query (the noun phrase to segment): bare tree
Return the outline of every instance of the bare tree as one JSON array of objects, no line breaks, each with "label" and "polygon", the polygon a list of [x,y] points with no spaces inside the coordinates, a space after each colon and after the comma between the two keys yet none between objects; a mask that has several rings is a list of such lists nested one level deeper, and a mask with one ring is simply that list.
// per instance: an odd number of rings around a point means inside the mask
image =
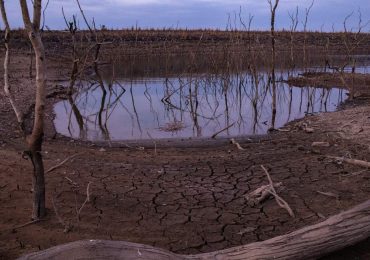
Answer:
[{"label": "bare tree", "polygon": [[46,73],[47,71],[46,67],[45,52],[40,33],[40,25],[42,10],[42,0],[34,0],[33,5],[33,21],[31,22],[26,0],[20,0],[20,2],[22,13],[23,21],[31,43],[35,53],[36,71],[36,88],[34,124],[31,133],[26,135],[26,141],[29,150],[28,154],[34,166],[33,183],[33,191],[34,195],[33,200],[33,206],[32,219],[38,219],[46,215],[45,204],[45,191],[44,168],[41,152],[44,132],[44,119],[45,101],[46,81],[47,77]]},{"label": "bare tree", "polygon": [[298,21],[299,10],[297,5],[295,12],[291,13],[289,12],[288,14],[291,21],[290,30],[290,57],[291,67],[292,71],[295,67],[294,54],[294,36],[298,25],[299,19]]},{"label": "bare tree", "polygon": [[[360,10],[358,10],[358,26],[356,29],[352,28],[348,28],[348,20],[352,17],[354,13],[352,12],[346,16],[343,22],[343,26],[344,30],[342,34],[341,34],[345,52],[345,58],[338,66],[334,66],[327,55],[326,60],[326,65],[335,72],[336,72],[343,86],[349,89],[349,100],[353,100],[355,92],[355,77],[357,61],[356,55],[356,51],[360,48],[362,43],[367,39],[367,35],[363,33],[364,29],[370,24],[370,20],[365,23],[362,18],[362,14]],[[349,67],[351,70],[351,78],[345,69]]]},{"label": "bare tree", "polygon": [[275,69],[276,63],[275,65],[276,56],[276,52],[275,45],[276,41],[275,36],[275,20],[276,12],[279,2],[279,0],[275,0],[274,4],[273,5],[272,0],[267,0],[270,6],[271,18],[271,28],[270,32],[271,40],[271,72],[272,92],[272,117],[271,128],[275,128],[276,108],[276,82]]},{"label": "bare tree", "polygon": [[4,61],[4,89],[15,113],[26,142],[27,150],[25,153],[31,159],[33,166],[32,184],[33,186],[33,207],[32,216],[33,220],[37,220],[46,215],[45,204],[45,191],[44,168],[41,154],[44,131],[44,119],[45,99],[46,77],[45,52],[40,33],[40,27],[42,11],[42,0],[34,0],[33,5],[33,20],[31,21],[26,0],[20,0],[22,16],[26,30],[35,53],[36,61],[36,95],[35,100],[33,125],[32,129],[26,129],[24,122],[25,116],[18,107],[10,90],[9,77],[9,45],[10,29],[3,0],[0,0],[0,5],[2,18],[6,27],[5,40],[6,53]]},{"label": "bare tree", "polygon": [[307,69],[307,36],[307,28],[309,15],[314,4],[314,0],[312,0],[312,1],[309,7],[305,9],[305,17],[303,23],[302,21],[304,34],[303,53],[303,60],[305,72]]}]

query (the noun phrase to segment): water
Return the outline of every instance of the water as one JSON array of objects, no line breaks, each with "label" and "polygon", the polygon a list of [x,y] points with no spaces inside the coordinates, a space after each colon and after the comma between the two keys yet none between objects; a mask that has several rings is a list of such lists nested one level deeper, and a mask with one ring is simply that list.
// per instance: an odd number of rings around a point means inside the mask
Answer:
[{"label": "water", "polygon": [[[179,77],[110,80],[108,76],[100,85],[96,80],[81,82],[80,91],[70,99],[58,102],[54,108],[56,116],[54,123],[57,131],[66,136],[94,141],[103,140],[113,140],[175,138],[194,138],[209,137],[226,128],[217,136],[234,136],[264,134],[271,128],[278,128],[290,121],[303,117],[307,114],[332,111],[336,110],[338,105],[346,99],[346,91],[336,88],[329,89],[292,87],[280,81],[287,78],[287,72],[281,72],[276,76],[279,80],[276,84],[275,91],[264,71],[255,76],[245,72],[241,73],[215,75],[203,74],[183,75]],[[273,100],[276,96],[276,115],[273,114]]]}]

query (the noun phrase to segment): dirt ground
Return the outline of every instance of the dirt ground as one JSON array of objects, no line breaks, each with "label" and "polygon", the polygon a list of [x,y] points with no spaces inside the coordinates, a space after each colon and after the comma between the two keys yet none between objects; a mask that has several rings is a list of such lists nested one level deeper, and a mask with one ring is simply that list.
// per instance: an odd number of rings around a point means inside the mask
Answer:
[{"label": "dirt ground", "polygon": [[[239,150],[226,139],[167,142],[159,141],[155,150],[153,143],[115,143],[111,146],[103,143],[96,144],[67,139],[55,133],[52,123],[52,105],[55,99],[48,99],[46,135],[43,154],[47,170],[74,154],[75,157],[56,170],[46,174],[48,216],[39,223],[15,228],[31,220],[31,163],[22,158],[23,145],[11,108],[1,91],[0,100],[0,216],[0,259],[12,259],[23,254],[48,248],[59,244],[82,239],[113,239],[148,244],[185,254],[213,251],[271,238],[323,220],[370,198],[369,170],[333,161],[326,156],[344,156],[369,161],[370,109],[369,100],[363,97],[352,102],[346,102],[340,111],[310,116],[287,125],[284,132],[274,132],[265,136],[236,139],[245,150]],[[280,194],[289,204],[297,215],[293,219],[271,199],[254,208],[248,205],[245,195],[269,182],[259,165],[267,167],[274,182],[282,182],[284,187]],[[33,85],[29,82],[26,58],[17,54],[12,60],[12,75],[11,82],[19,103],[26,109],[33,94]],[[353,247],[326,257],[325,259],[370,259],[370,239]],[[67,78],[69,66],[49,60],[50,79],[48,93],[53,93],[59,80]],[[90,201],[77,213],[86,199],[87,186],[89,186]],[[328,147],[313,147],[312,142],[328,142]],[[366,85],[357,89],[366,94]],[[313,128],[313,132],[307,133],[305,127]],[[329,193],[336,196],[327,196],[322,193]]]}]

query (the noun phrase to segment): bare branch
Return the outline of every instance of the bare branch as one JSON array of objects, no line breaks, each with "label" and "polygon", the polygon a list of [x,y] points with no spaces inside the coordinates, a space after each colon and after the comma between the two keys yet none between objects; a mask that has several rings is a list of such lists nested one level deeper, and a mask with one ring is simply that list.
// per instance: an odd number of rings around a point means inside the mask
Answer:
[{"label": "bare branch", "polygon": [[92,30],[90,25],[87,20],[83,10],[80,4],[79,0],[76,0],[77,3],[82,16],[85,22],[85,23],[87,26],[90,32],[93,33],[93,30]]},{"label": "bare branch", "polygon": [[215,133],[210,137],[213,139],[215,139],[217,135],[218,135],[223,132],[229,129],[234,126],[235,122],[231,124],[219,131]]},{"label": "bare branch", "polygon": [[44,9],[43,10],[42,26],[41,29],[42,30],[44,29],[46,20],[46,16],[45,13],[48,7],[50,0],[47,0],[47,2]]},{"label": "bare branch", "polygon": [[[353,16],[354,12],[352,11],[351,13],[346,16],[343,22],[344,30],[345,34],[346,33],[348,32],[347,25],[348,20]],[[351,29],[350,30],[351,32]]]},{"label": "bare branch", "polygon": [[299,9],[297,5],[295,12],[293,13],[288,12],[288,15],[291,21],[290,31],[292,32],[296,31],[298,25],[298,21]]},{"label": "bare branch", "polygon": [[48,173],[49,173],[59,168],[65,164],[65,163],[74,158],[78,156],[79,155],[81,154],[75,154],[73,155],[68,157],[60,163],[52,167],[45,172]]},{"label": "bare branch", "polygon": [[77,211],[77,217],[79,221],[80,219],[81,212],[84,207],[86,204],[86,203],[90,202],[90,186],[92,183],[93,182],[89,182],[86,189],[86,198],[82,205],[81,206]]},{"label": "bare branch", "polygon": [[62,8],[62,14],[67,28],[71,28],[70,27],[69,23],[68,23],[65,15],[63,5]]}]

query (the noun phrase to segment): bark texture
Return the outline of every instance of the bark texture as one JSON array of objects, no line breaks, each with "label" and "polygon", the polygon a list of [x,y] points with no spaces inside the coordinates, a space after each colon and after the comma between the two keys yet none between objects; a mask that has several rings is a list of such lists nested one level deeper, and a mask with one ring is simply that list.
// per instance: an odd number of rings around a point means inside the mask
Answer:
[{"label": "bark texture", "polygon": [[33,125],[32,132],[26,136],[26,140],[28,148],[27,152],[32,161],[34,167],[33,178],[33,205],[32,218],[36,220],[45,216],[46,212],[45,205],[45,191],[44,168],[41,154],[44,131],[44,120],[46,82],[47,77],[46,74],[45,52],[39,28],[40,26],[42,2],[41,0],[34,0],[33,5],[33,22],[31,22],[26,0],[20,0],[20,4],[22,12],[23,21],[35,54],[36,62],[36,86],[35,109],[34,123]]}]

